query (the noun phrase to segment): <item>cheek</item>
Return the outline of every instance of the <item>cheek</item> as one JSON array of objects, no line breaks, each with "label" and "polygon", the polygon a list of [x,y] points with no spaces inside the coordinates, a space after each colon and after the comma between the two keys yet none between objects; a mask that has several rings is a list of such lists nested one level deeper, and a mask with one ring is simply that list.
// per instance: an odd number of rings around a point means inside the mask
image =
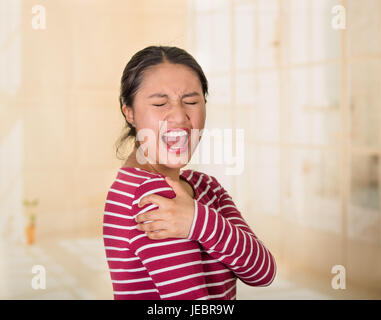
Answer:
[{"label": "cheek", "polygon": [[135,117],[135,121],[138,131],[142,133],[139,139],[143,139],[146,146],[152,151],[156,150],[156,145],[158,144],[159,128],[159,121],[162,119],[158,115],[153,112],[147,112],[139,114],[137,113]]},{"label": "cheek", "polygon": [[135,118],[138,129],[150,129],[154,131],[155,132],[158,130],[159,126],[159,121],[162,119],[160,114],[151,110],[147,108],[143,109],[143,107],[136,112],[136,114]]},{"label": "cheek", "polygon": [[139,108],[136,112],[135,117],[136,123],[139,128],[149,128],[153,129],[157,126],[156,123],[160,120],[160,116],[158,114],[147,108]]},{"label": "cheek", "polygon": [[205,126],[206,115],[205,114],[205,109],[201,109],[194,112],[190,115],[190,120],[192,127],[191,137],[190,141],[191,153],[192,155],[193,153],[197,147],[202,137],[202,133]]},{"label": "cheek", "polygon": [[206,116],[205,112],[205,108],[201,108],[203,109],[196,110],[192,112],[189,113],[190,123],[191,121],[192,127],[192,128],[197,129],[203,129],[205,125]]}]

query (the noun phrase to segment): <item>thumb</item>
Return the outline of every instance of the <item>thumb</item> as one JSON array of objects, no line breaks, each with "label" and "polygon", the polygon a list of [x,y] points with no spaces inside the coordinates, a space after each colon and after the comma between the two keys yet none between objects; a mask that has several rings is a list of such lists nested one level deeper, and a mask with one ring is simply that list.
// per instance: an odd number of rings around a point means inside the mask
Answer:
[{"label": "thumb", "polygon": [[180,195],[184,193],[184,191],[182,185],[181,186],[180,181],[176,181],[171,178],[167,176],[165,178],[166,181],[169,185],[174,191],[176,195]]}]

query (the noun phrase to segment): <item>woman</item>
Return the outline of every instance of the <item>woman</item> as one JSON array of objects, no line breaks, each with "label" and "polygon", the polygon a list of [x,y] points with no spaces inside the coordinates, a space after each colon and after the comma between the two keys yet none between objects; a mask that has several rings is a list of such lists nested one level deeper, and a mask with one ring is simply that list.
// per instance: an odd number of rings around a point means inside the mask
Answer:
[{"label": "woman", "polygon": [[135,139],[135,147],[118,173],[109,190],[105,206],[103,230],[104,243],[113,286],[115,299],[236,299],[236,277],[251,286],[267,286],[273,281],[276,271],[274,257],[252,231],[240,214],[230,196],[214,177],[194,170],[179,170],[189,161],[199,141],[206,117],[205,107],[208,90],[207,80],[199,64],[184,50],[174,47],[150,46],[136,53],[126,66],[121,81],[120,107],[129,131],[121,139],[121,143],[128,138]]}]

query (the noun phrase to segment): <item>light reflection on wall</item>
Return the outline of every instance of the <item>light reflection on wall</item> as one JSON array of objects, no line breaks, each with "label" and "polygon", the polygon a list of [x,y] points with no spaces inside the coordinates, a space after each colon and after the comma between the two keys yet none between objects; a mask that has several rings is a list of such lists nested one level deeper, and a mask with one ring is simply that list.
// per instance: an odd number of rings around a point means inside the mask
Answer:
[{"label": "light reflection on wall", "polygon": [[[0,238],[11,241],[24,242],[24,218],[22,200],[23,202],[23,121],[19,120],[11,124],[3,123],[2,130],[0,137]],[[21,82],[21,0],[0,0],[0,97],[2,101],[1,108],[6,110],[13,107],[4,102],[12,95],[16,94]],[[1,121],[7,121],[5,118]]]},{"label": "light reflection on wall", "polygon": [[20,24],[21,10],[21,0],[0,0],[0,80],[0,91],[3,91],[9,94],[15,94],[20,85],[21,79],[21,28]]},{"label": "light reflection on wall", "polygon": [[23,123],[21,120],[14,124],[10,132],[0,141],[0,229],[0,237],[1,241],[6,240],[20,243],[24,243],[24,233],[25,219],[22,202],[23,200],[23,176],[22,172],[23,166]]}]

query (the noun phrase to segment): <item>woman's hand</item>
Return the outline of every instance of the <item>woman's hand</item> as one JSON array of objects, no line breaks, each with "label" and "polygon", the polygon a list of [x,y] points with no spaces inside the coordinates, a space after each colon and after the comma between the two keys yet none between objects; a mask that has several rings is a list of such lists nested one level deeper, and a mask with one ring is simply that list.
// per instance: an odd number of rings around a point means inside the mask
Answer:
[{"label": "woman's hand", "polygon": [[189,234],[193,221],[195,208],[194,201],[184,189],[179,182],[166,177],[166,181],[172,188],[176,194],[175,198],[171,199],[154,194],[149,195],[142,198],[137,206],[142,207],[150,202],[159,206],[159,208],[139,215],[136,218],[138,230],[145,231],[147,235],[150,239],[181,238],[187,238]]}]

